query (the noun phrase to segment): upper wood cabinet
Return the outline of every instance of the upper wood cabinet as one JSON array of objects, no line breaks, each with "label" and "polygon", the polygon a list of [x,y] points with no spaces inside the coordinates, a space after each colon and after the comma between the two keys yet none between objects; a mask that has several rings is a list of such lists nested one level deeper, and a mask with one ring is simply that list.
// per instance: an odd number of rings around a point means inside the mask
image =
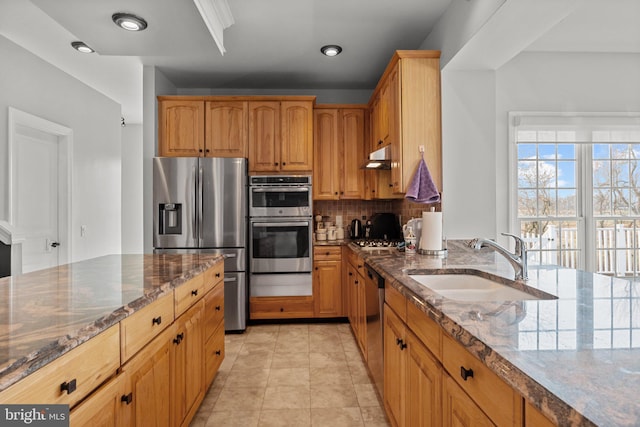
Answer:
[{"label": "upper wood cabinet", "polygon": [[206,117],[205,134],[205,147],[206,156],[215,157],[237,157],[246,158],[248,149],[248,101],[210,101],[205,104]]},{"label": "upper wood cabinet", "polygon": [[249,172],[311,172],[313,163],[313,100],[284,100],[282,101],[249,101]]},{"label": "upper wood cabinet", "polygon": [[249,159],[249,168],[251,172],[307,172],[311,172],[313,163],[313,106],[315,98],[306,96],[277,97],[267,96],[158,96],[158,155],[169,157],[243,157]]},{"label": "upper wood cabinet", "polygon": [[365,106],[341,106],[337,109],[327,105],[318,107],[314,110],[314,171],[313,187],[315,200],[360,199],[365,199],[365,171],[359,168],[365,159],[368,148],[366,135],[368,114]]},{"label": "upper wood cabinet", "polygon": [[439,51],[397,51],[388,65],[368,105],[372,114],[372,150],[386,145],[391,145],[391,183],[394,194],[405,193],[421,159],[420,146],[425,146],[424,158],[437,188],[442,190],[441,109]]},{"label": "upper wood cabinet", "polygon": [[158,155],[165,157],[197,157],[205,155],[205,102],[201,100],[187,99],[183,98],[169,99],[158,97]]}]

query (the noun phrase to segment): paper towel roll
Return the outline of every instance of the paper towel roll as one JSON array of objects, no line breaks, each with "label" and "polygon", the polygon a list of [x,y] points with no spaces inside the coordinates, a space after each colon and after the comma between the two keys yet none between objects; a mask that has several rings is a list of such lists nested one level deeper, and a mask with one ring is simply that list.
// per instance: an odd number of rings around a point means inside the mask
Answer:
[{"label": "paper towel roll", "polygon": [[442,212],[423,212],[422,223],[422,231],[420,243],[421,250],[442,250]]}]

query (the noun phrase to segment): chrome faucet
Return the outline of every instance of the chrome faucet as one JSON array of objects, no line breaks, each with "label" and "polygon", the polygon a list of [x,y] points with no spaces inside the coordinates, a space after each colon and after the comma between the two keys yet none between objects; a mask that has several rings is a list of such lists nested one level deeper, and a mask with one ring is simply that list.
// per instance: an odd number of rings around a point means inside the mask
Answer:
[{"label": "chrome faucet", "polygon": [[477,238],[470,241],[469,246],[475,249],[480,249],[484,247],[488,247],[504,256],[512,265],[515,271],[515,280],[525,279],[524,280],[528,279],[527,256],[527,250],[524,240],[518,236],[507,233],[500,233],[504,236],[512,236],[515,240],[515,251],[513,254],[507,249],[501,246],[492,240]]}]

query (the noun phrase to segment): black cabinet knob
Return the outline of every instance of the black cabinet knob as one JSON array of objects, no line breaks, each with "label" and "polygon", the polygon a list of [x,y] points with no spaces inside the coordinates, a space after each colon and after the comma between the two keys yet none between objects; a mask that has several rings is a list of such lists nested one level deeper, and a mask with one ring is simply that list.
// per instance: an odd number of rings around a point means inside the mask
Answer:
[{"label": "black cabinet knob", "polygon": [[73,393],[76,389],[76,379],[72,379],[71,381],[67,382],[63,382],[60,387],[61,391],[61,392],[66,391],[67,395]]},{"label": "black cabinet knob", "polygon": [[286,164],[286,162],[283,162],[282,165],[285,166]]},{"label": "black cabinet knob", "polygon": [[162,320],[161,317],[162,316],[159,316],[152,319],[152,325],[160,325]]},{"label": "black cabinet knob", "polygon": [[174,338],[173,342],[176,344],[180,344],[181,342],[184,338],[184,333],[181,333],[177,334],[176,338]]},{"label": "black cabinet knob", "polygon": [[280,308],[280,312],[284,312],[284,308]]},{"label": "black cabinet knob", "polygon": [[216,273],[215,276],[216,277],[218,278],[222,275],[220,273]]},{"label": "black cabinet knob", "polygon": [[192,296],[197,296],[198,294],[198,290],[192,290],[191,293]]},{"label": "black cabinet knob", "polygon": [[473,378],[474,374],[472,369],[467,369],[463,367],[465,366],[461,366],[460,371],[461,376],[465,382],[469,378]]},{"label": "black cabinet knob", "polygon": [[221,354],[221,350],[217,350],[216,352],[215,350],[215,354],[218,356],[222,355]]},{"label": "black cabinet knob", "polygon": [[132,401],[133,399],[132,397],[132,393],[129,393],[129,394],[121,396],[121,402],[125,402],[128,406]]},{"label": "black cabinet knob", "polygon": [[278,166],[278,162],[274,162],[276,163],[273,165]]},{"label": "black cabinet knob", "polygon": [[217,311],[220,311],[221,310],[221,306],[219,305],[215,307],[216,312]]}]

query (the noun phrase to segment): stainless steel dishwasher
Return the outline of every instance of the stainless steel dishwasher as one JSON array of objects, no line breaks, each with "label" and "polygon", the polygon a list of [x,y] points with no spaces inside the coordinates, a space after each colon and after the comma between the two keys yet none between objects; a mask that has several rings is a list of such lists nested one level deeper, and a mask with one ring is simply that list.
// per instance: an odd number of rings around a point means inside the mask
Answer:
[{"label": "stainless steel dishwasher", "polygon": [[384,299],[384,290],[385,282],[383,277],[379,274],[369,265],[365,263],[365,295],[367,346],[367,359],[368,367],[380,396],[383,397],[383,389],[384,367],[383,363],[384,345],[383,333],[384,333],[383,311]]}]

